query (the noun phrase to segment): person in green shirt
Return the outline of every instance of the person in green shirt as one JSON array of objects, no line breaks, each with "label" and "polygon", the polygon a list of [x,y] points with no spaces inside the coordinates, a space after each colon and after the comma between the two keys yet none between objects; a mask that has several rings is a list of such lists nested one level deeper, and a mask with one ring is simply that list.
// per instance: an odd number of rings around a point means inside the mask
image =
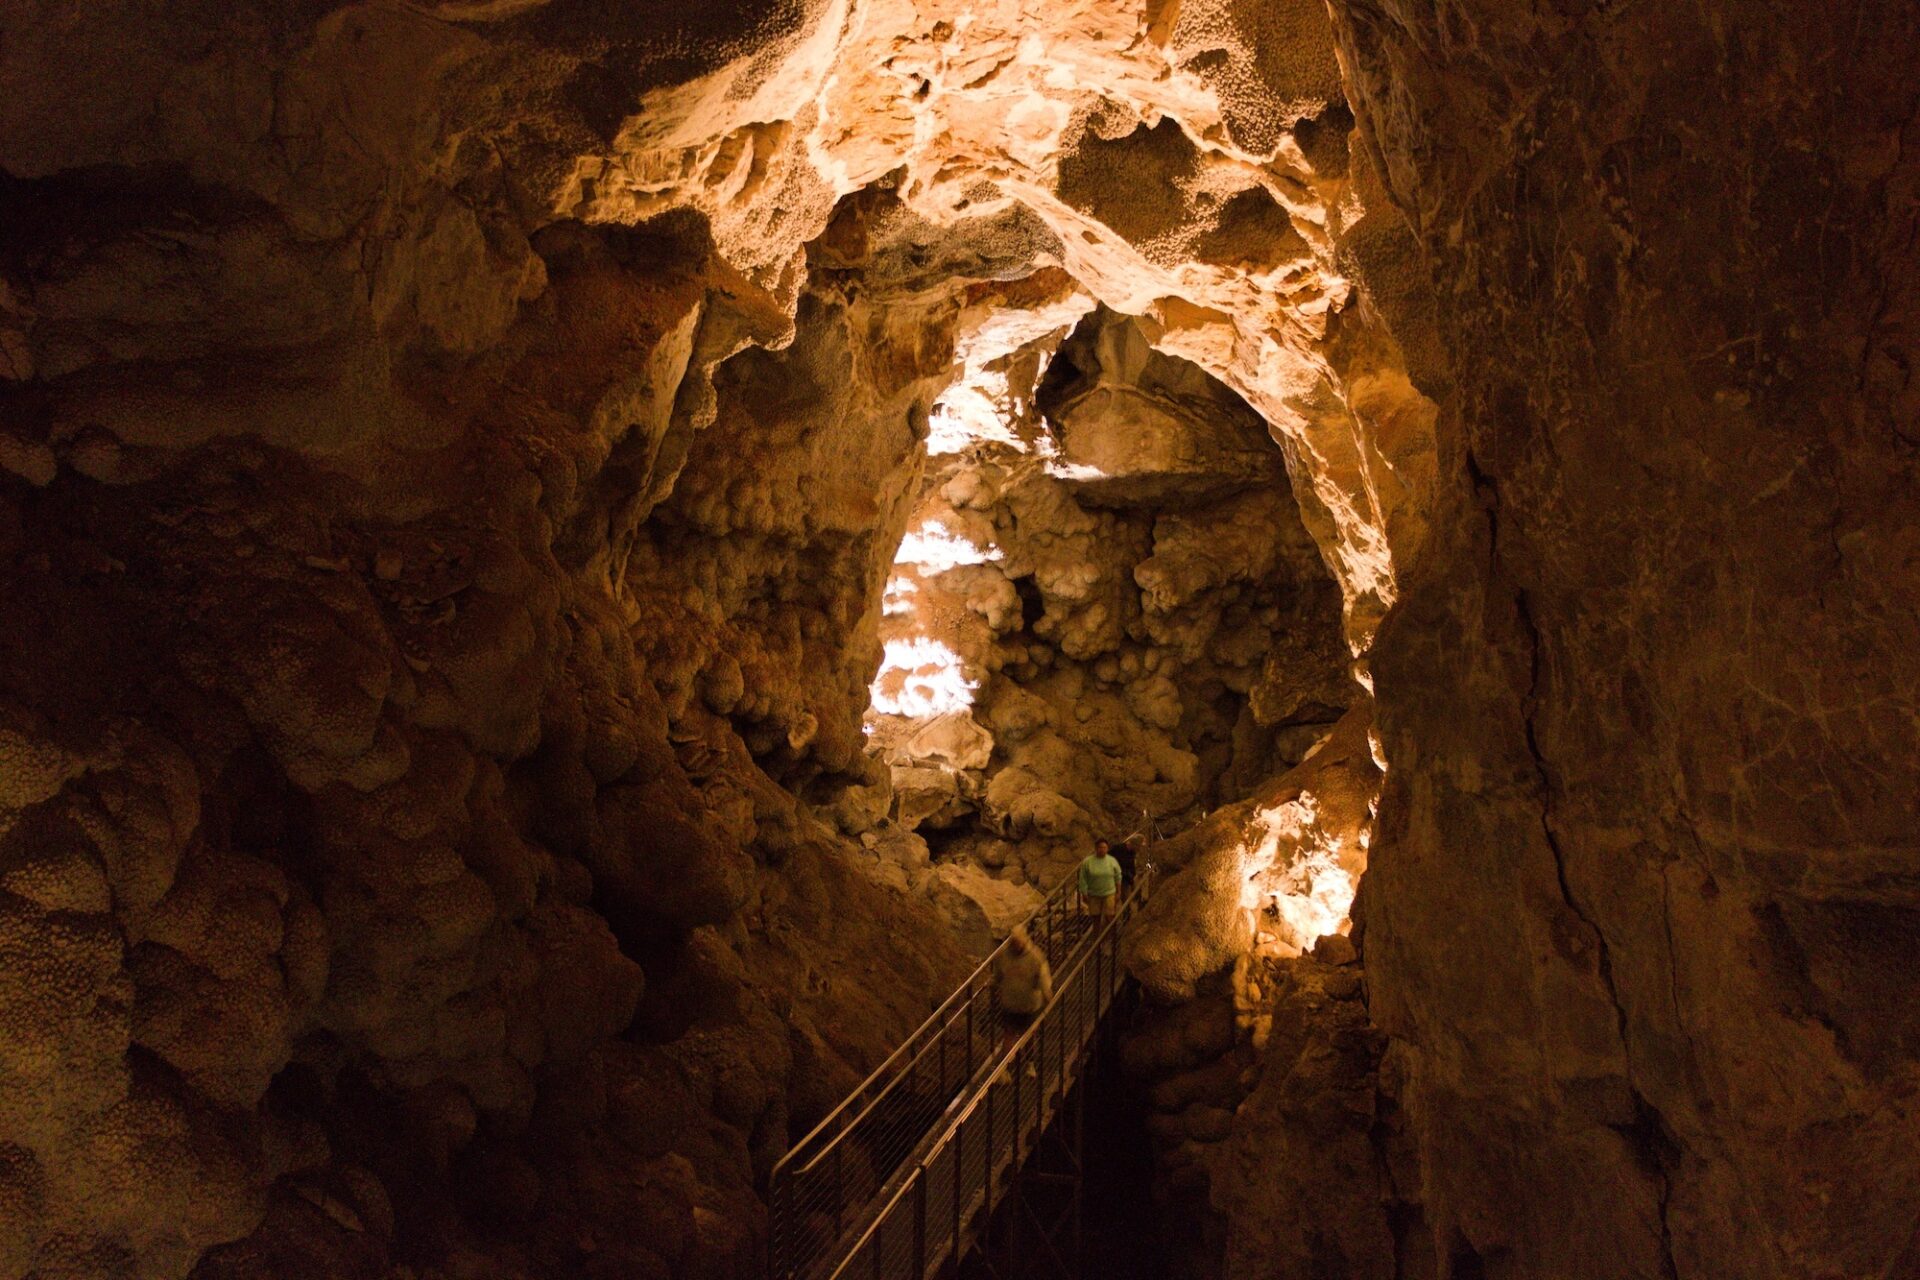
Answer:
[{"label": "person in green shirt", "polygon": [[1120,862],[1111,855],[1109,842],[1102,839],[1096,841],[1093,853],[1081,863],[1078,872],[1077,888],[1083,909],[1099,917],[1108,918],[1116,914],[1123,872]]}]

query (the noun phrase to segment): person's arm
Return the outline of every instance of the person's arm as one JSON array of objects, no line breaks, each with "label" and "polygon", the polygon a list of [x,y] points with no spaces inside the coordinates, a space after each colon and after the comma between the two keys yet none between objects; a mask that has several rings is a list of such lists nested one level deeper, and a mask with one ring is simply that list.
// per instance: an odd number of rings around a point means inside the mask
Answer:
[{"label": "person's arm", "polygon": [[1077,877],[1077,890],[1079,895],[1083,900],[1089,893],[1089,860],[1083,860],[1078,868]]},{"label": "person's arm", "polygon": [[1050,966],[1042,957],[1040,965],[1040,995],[1042,1006],[1051,999],[1053,992],[1053,981]]}]

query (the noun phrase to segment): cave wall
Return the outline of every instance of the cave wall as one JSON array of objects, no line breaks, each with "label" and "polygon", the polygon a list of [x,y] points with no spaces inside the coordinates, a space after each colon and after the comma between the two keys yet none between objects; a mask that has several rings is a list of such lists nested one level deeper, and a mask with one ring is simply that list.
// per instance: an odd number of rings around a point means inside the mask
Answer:
[{"label": "cave wall", "polygon": [[1147,849],[1157,878],[1123,945],[1123,959],[1145,996],[1122,1038],[1122,1064],[1145,1095],[1155,1174],[1151,1191],[1158,1216],[1159,1266],[1176,1278],[1347,1275],[1410,1279],[1432,1275],[1415,1152],[1398,1117],[1397,1088],[1380,1072],[1386,1039],[1370,1021],[1366,981],[1348,912],[1367,867],[1382,774],[1375,760],[1370,704],[1352,708],[1303,760],[1190,828]]},{"label": "cave wall", "polygon": [[[800,782],[854,762],[864,691],[859,616],[880,590],[844,547],[844,586],[739,619],[726,639],[747,658],[804,638],[823,647],[817,682],[757,680],[769,706],[735,724],[694,696],[685,618],[747,616],[741,579],[687,551],[672,583],[658,582],[651,550],[699,521],[654,519],[707,425],[725,442],[807,434],[848,406],[796,396],[747,418],[734,393],[756,370],[723,363],[752,343],[827,363],[862,345],[832,299],[800,305],[797,274],[770,293],[715,254],[710,222],[684,209],[639,228],[583,225],[551,205],[558,160],[595,139],[596,104],[535,23],[487,41],[414,7],[378,5],[130,12],[15,5],[0,22],[5,223],[0,458],[0,1274],[47,1276],[734,1275],[757,1266],[758,1186],[792,1134],[821,1117],[958,977],[961,956],[923,913],[858,872],[853,847],[807,813]],[[892,372],[847,380],[890,408],[889,433],[854,415],[840,438],[872,461],[821,504],[863,524],[916,454],[908,403],[950,360],[939,329],[915,324]],[[843,526],[789,539],[793,581],[809,554],[830,562]],[[724,496],[738,525],[782,519],[743,492]]]},{"label": "cave wall", "polygon": [[1501,1276],[1904,1275],[1920,1269],[1913,973],[1920,933],[1914,824],[1915,422],[1912,332],[1920,274],[1915,238],[1920,22],[1904,4],[1515,5],[1488,0],[1436,7],[1333,0],[1341,51],[1365,139],[1424,246],[1455,385],[1441,400],[1432,539],[1371,655],[1388,775],[1362,913],[1371,1010],[1404,1077],[1444,1274]]},{"label": "cave wall", "polygon": [[[917,431],[966,331],[944,277],[999,287],[1052,267],[1238,392],[1272,426],[1376,693],[1387,775],[1360,933],[1396,1203],[1416,1206],[1443,1275],[1898,1274],[1914,1266],[1912,683],[1914,14],[1898,3],[1711,1],[1692,7],[1367,3],[975,4],[968,19],[899,0],[692,8],[539,0],[146,6],[25,0],[0,15],[0,551],[0,837],[5,843],[0,1264],[50,1275],[385,1274],[390,1265],[649,1276],[750,1266],[755,1173],[940,986],[956,960],[805,804],[872,778],[850,754],[885,566],[850,510],[809,518],[806,483],[884,529],[911,479]],[[871,243],[845,197],[884,185],[921,226]],[[1228,1213],[1288,1231],[1242,1161]],[[829,272],[886,277],[899,308],[808,283]],[[781,466],[779,486],[730,485],[734,455]],[[1275,988],[1286,1009],[1311,1005],[1312,976]],[[1228,1252],[1253,1274],[1295,1246]],[[789,379],[788,417],[749,411]],[[784,570],[756,576],[733,536]],[[946,257],[932,231],[975,226]]]}]

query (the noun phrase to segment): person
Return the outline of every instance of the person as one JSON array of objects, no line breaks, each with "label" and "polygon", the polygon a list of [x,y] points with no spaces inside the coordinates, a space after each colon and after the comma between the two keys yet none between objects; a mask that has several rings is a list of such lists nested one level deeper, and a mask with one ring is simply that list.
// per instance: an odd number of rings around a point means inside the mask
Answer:
[{"label": "person", "polygon": [[1096,840],[1093,853],[1079,865],[1077,886],[1083,909],[1097,916],[1110,919],[1116,912],[1124,873],[1119,861],[1112,856],[1108,840]]},{"label": "person", "polygon": [[1052,995],[1052,975],[1047,959],[1022,925],[1014,928],[996,959],[995,972],[998,1000],[1006,1044],[1009,1048],[1046,1006]]}]

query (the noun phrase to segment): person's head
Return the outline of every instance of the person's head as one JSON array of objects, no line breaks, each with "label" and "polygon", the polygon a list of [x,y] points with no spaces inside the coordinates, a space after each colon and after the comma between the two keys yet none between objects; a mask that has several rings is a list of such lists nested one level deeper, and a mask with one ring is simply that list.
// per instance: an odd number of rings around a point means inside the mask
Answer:
[{"label": "person's head", "polygon": [[1031,947],[1031,940],[1024,925],[1016,925],[1008,935],[1007,942],[1010,950],[1016,954],[1023,953]]},{"label": "person's head", "polygon": [[1110,855],[1111,846],[1107,840],[1103,839],[1099,839],[1095,841],[1094,850],[1095,856],[1105,857]]}]

